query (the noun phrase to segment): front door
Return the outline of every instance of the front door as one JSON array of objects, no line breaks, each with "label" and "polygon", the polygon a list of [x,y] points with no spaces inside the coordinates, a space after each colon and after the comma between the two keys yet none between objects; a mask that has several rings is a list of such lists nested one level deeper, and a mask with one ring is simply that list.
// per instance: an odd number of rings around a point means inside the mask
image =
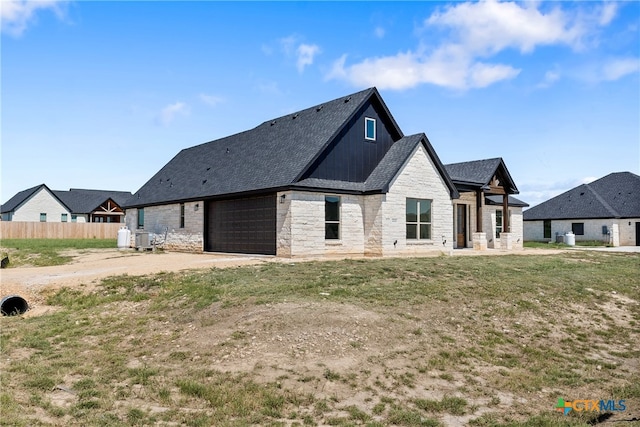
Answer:
[{"label": "front door", "polygon": [[466,211],[467,213],[466,205],[462,204],[457,204],[457,215],[456,232],[456,236],[457,248],[462,248],[466,247],[467,235],[466,226],[467,222],[467,218]]},{"label": "front door", "polygon": [[638,246],[640,246],[640,222],[636,222],[635,224],[636,228],[636,233],[635,231],[636,237],[636,241],[635,245]]}]

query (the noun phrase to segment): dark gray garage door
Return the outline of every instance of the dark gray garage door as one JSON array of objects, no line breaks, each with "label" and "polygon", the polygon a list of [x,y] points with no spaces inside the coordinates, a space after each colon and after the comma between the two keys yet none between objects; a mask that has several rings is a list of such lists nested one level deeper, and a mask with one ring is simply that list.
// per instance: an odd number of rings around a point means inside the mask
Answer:
[{"label": "dark gray garage door", "polygon": [[212,201],[207,202],[206,222],[207,236],[205,247],[207,251],[216,252],[221,252],[276,255],[276,194],[269,195],[237,199]]}]

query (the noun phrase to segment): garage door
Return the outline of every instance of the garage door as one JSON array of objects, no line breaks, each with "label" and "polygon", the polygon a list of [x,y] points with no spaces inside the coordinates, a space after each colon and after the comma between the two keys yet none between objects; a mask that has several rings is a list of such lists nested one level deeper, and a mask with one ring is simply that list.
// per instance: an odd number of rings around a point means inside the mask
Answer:
[{"label": "garage door", "polygon": [[221,252],[276,255],[276,194],[271,195],[227,200],[211,201],[207,203],[207,238],[205,245],[206,251]]}]

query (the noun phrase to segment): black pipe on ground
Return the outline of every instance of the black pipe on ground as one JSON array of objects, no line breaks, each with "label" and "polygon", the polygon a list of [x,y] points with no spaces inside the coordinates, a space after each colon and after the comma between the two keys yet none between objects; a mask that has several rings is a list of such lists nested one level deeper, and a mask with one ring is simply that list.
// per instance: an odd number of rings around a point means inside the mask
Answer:
[{"label": "black pipe on ground", "polygon": [[22,314],[26,312],[29,308],[26,300],[18,295],[12,295],[4,297],[0,301],[0,311],[3,316],[10,316]]}]

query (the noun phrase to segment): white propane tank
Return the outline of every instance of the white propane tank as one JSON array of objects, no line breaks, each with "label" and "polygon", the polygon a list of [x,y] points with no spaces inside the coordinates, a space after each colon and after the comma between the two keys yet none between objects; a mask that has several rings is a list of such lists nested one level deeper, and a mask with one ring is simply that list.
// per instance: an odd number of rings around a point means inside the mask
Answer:
[{"label": "white propane tank", "polygon": [[125,226],[118,230],[117,241],[117,246],[120,250],[129,248],[130,246],[131,235],[131,231]]},{"label": "white propane tank", "polygon": [[575,234],[572,232],[567,232],[565,235],[565,244],[569,245],[570,246],[575,246]]}]

